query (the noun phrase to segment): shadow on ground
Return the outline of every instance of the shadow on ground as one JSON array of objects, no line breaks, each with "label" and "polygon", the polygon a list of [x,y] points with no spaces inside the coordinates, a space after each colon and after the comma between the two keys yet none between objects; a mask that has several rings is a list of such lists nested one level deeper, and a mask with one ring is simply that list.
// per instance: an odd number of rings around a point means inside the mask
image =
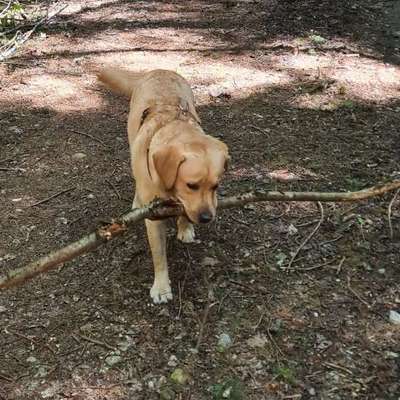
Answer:
[{"label": "shadow on ground", "polygon": [[[36,399],[50,394],[51,398],[157,399],[160,391],[170,390],[184,398],[208,399],[221,386],[238,381],[244,398],[253,399],[316,395],[320,398],[339,399],[358,393],[359,398],[395,399],[399,390],[397,352],[399,332],[387,319],[387,311],[394,307],[399,295],[399,233],[397,208],[392,214],[395,239],[390,239],[386,222],[388,197],[351,206],[327,205],[321,230],[299,255],[291,275],[283,271],[292,254],[321,218],[313,204],[264,204],[223,212],[215,223],[198,231],[201,244],[187,246],[176,242],[171,224],[169,258],[175,300],[167,306],[150,306],[151,265],[142,225],[125,237],[17,288],[0,294],[1,337],[0,396],[9,399]],[[1,166],[0,177],[2,211],[1,216],[0,269],[19,266],[90,231],[103,219],[121,214],[129,208],[132,190],[125,130],[127,101],[106,94],[104,106],[93,111],[62,113],[32,107],[28,104],[2,104]],[[305,91],[317,96],[304,82],[266,89],[244,99],[219,99],[199,109],[205,130],[222,138],[229,146],[233,160],[221,195],[245,191],[259,185],[296,190],[354,190],[389,177],[399,169],[399,102],[378,105],[337,100],[331,110],[300,108],[295,101]],[[270,183],[267,172],[285,168],[303,178],[288,185]],[[186,369],[192,377],[187,385],[174,385],[168,378],[177,366]],[[218,336],[226,332],[233,340],[233,346],[222,353],[217,350]],[[36,207],[32,204],[70,187],[68,191]],[[198,354],[192,351],[202,330]],[[212,305],[207,305],[210,289]]]}]

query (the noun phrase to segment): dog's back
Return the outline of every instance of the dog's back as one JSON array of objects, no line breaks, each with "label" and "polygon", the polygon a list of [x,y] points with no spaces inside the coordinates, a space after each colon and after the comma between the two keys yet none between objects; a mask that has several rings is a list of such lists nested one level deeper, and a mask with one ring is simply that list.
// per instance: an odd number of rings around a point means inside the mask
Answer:
[{"label": "dog's back", "polygon": [[130,115],[128,121],[128,130],[131,137],[135,136],[140,126],[140,121],[145,110],[155,106],[179,106],[181,103],[187,105],[189,111],[199,120],[194,104],[194,97],[191,89],[187,81],[181,76],[175,72],[167,70],[158,69],[147,72],[133,72],[116,68],[106,68],[97,73],[98,79],[116,92],[131,97]]},{"label": "dog's back", "polygon": [[134,101],[144,97],[149,101],[153,101],[156,99],[158,103],[170,103],[173,98],[182,98],[194,102],[193,94],[189,85],[183,77],[172,71],[159,69],[146,72],[134,72],[116,68],[107,68],[100,71],[97,75],[100,80],[115,92],[134,98]]}]

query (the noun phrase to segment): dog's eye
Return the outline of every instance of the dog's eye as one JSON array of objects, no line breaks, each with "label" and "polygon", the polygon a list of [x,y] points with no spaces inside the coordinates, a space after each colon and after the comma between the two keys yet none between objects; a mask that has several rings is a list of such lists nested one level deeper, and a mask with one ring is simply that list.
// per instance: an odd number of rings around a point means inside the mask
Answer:
[{"label": "dog's eye", "polygon": [[192,190],[195,191],[197,191],[199,189],[199,185],[197,184],[191,183],[187,183],[187,187]]},{"label": "dog's eye", "polygon": [[214,191],[217,190],[219,185],[218,184],[216,184],[213,186],[212,187],[211,189]]}]

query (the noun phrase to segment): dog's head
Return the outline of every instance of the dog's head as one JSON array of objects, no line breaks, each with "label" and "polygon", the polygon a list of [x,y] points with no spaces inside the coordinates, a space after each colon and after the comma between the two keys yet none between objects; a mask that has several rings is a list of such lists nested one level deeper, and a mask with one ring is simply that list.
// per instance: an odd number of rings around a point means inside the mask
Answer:
[{"label": "dog's head", "polygon": [[194,141],[187,143],[172,143],[162,146],[154,152],[152,157],[155,170],[166,192],[170,193],[172,197],[177,199],[183,204],[187,217],[194,223],[207,223],[213,220],[216,214],[217,200],[216,192],[221,178],[226,168],[229,157],[227,145],[217,139],[203,134]]}]

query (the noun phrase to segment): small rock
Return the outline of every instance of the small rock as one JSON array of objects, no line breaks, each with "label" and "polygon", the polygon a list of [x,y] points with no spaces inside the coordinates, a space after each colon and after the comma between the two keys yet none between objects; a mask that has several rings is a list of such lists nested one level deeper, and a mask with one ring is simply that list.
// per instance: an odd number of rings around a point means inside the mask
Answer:
[{"label": "small rock", "polygon": [[26,361],[30,363],[36,363],[38,361],[35,357],[31,356],[27,358]]},{"label": "small rock", "polygon": [[158,314],[159,316],[163,316],[168,317],[170,316],[169,310],[166,308],[162,308]]},{"label": "small rock", "polygon": [[95,195],[91,193],[87,195],[87,198],[90,199],[94,199],[95,197]]},{"label": "small rock", "polygon": [[258,361],[254,366],[254,369],[259,370],[263,369],[264,367],[264,365],[262,361]]},{"label": "small rock", "polygon": [[256,348],[260,348],[265,346],[268,341],[267,336],[258,334],[248,339],[247,342],[248,346]]},{"label": "small rock", "polygon": [[298,233],[298,229],[292,224],[291,223],[288,227],[288,233],[290,236],[295,235]]},{"label": "small rock", "polygon": [[395,352],[389,351],[384,352],[385,358],[394,359],[396,359],[400,357],[400,354]]},{"label": "small rock", "polygon": [[111,367],[121,362],[122,358],[121,356],[115,354],[108,356],[105,360],[106,364]]},{"label": "small rock", "polygon": [[47,376],[48,374],[47,370],[44,366],[40,366],[37,371],[35,375],[35,377],[43,378]]},{"label": "small rock", "polygon": [[316,391],[315,389],[311,387],[311,388],[308,389],[309,394],[310,396],[314,396],[316,395]]},{"label": "small rock", "polygon": [[389,319],[393,324],[400,325],[400,313],[396,312],[398,311],[390,310],[389,315]]},{"label": "small rock", "polygon": [[232,390],[233,389],[231,385],[230,387],[229,387],[223,391],[222,396],[222,397],[227,399],[230,398]]},{"label": "small rock", "polygon": [[168,387],[165,387],[160,390],[160,399],[163,400],[174,400],[175,398],[175,393],[172,389]]},{"label": "small rock", "polygon": [[171,355],[168,361],[167,365],[171,367],[174,367],[178,365],[178,360],[176,356],[175,355]]},{"label": "small rock", "polygon": [[156,386],[154,380],[149,380],[147,383],[147,385],[150,390],[154,390]]},{"label": "small rock", "polygon": [[129,392],[139,392],[143,390],[143,386],[141,382],[139,380],[135,379],[131,379],[130,381],[129,379]]},{"label": "small rock", "polygon": [[215,259],[217,258],[208,257],[204,257],[201,263],[202,266],[207,267],[212,267],[218,264],[219,264],[219,260]]},{"label": "small rock", "polygon": [[23,132],[24,131],[20,128],[16,126],[11,126],[13,127],[9,127],[8,130],[14,133],[18,134],[22,134]]},{"label": "small rock", "polygon": [[317,334],[316,337],[316,347],[317,349],[322,351],[325,350],[330,347],[333,343],[324,336],[320,334]]},{"label": "small rock", "polygon": [[59,384],[51,384],[53,385],[49,387],[41,392],[41,397],[44,398],[55,398],[57,394],[60,390],[60,388]]},{"label": "small rock", "polygon": [[79,152],[77,153],[76,153],[72,155],[72,159],[77,160],[82,160],[86,158],[88,156],[85,153]]},{"label": "small rock", "polygon": [[218,98],[223,99],[223,98],[227,99],[231,98],[231,94],[229,93],[227,89],[220,86],[213,86],[209,88],[209,95],[214,98]]},{"label": "small rock", "polygon": [[171,381],[177,384],[184,385],[189,379],[190,378],[188,374],[183,369],[179,368],[176,368],[172,373],[170,377]]},{"label": "small rock", "polygon": [[129,336],[125,336],[125,340],[121,341],[118,343],[118,347],[120,351],[125,352],[132,346],[135,344],[134,340],[133,338]]},{"label": "small rock", "polygon": [[231,338],[228,334],[224,333],[220,334],[222,335],[219,335],[217,346],[217,350],[220,352],[223,352],[230,347],[231,347],[232,343],[232,339]]},{"label": "small rock", "polygon": [[379,270],[378,268],[378,273],[383,274],[381,275],[385,274],[386,271],[385,268],[380,268]]},{"label": "small rock", "polygon": [[89,323],[86,324],[80,327],[80,330],[84,332],[86,331],[87,332],[92,330],[93,328],[93,324],[89,322]]},{"label": "small rock", "polygon": [[311,35],[310,38],[313,44],[318,45],[325,44],[327,41],[328,40],[323,37],[318,35]]},{"label": "small rock", "polygon": [[2,306],[0,306],[0,313],[2,313],[6,312],[6,307]]},{"label": "small rock", "polygon": [[282,330],[283,322],[281,319],[276,319],[271,322],[270,327],[269,329],[271,333],[276,334],[280,332]]}]

